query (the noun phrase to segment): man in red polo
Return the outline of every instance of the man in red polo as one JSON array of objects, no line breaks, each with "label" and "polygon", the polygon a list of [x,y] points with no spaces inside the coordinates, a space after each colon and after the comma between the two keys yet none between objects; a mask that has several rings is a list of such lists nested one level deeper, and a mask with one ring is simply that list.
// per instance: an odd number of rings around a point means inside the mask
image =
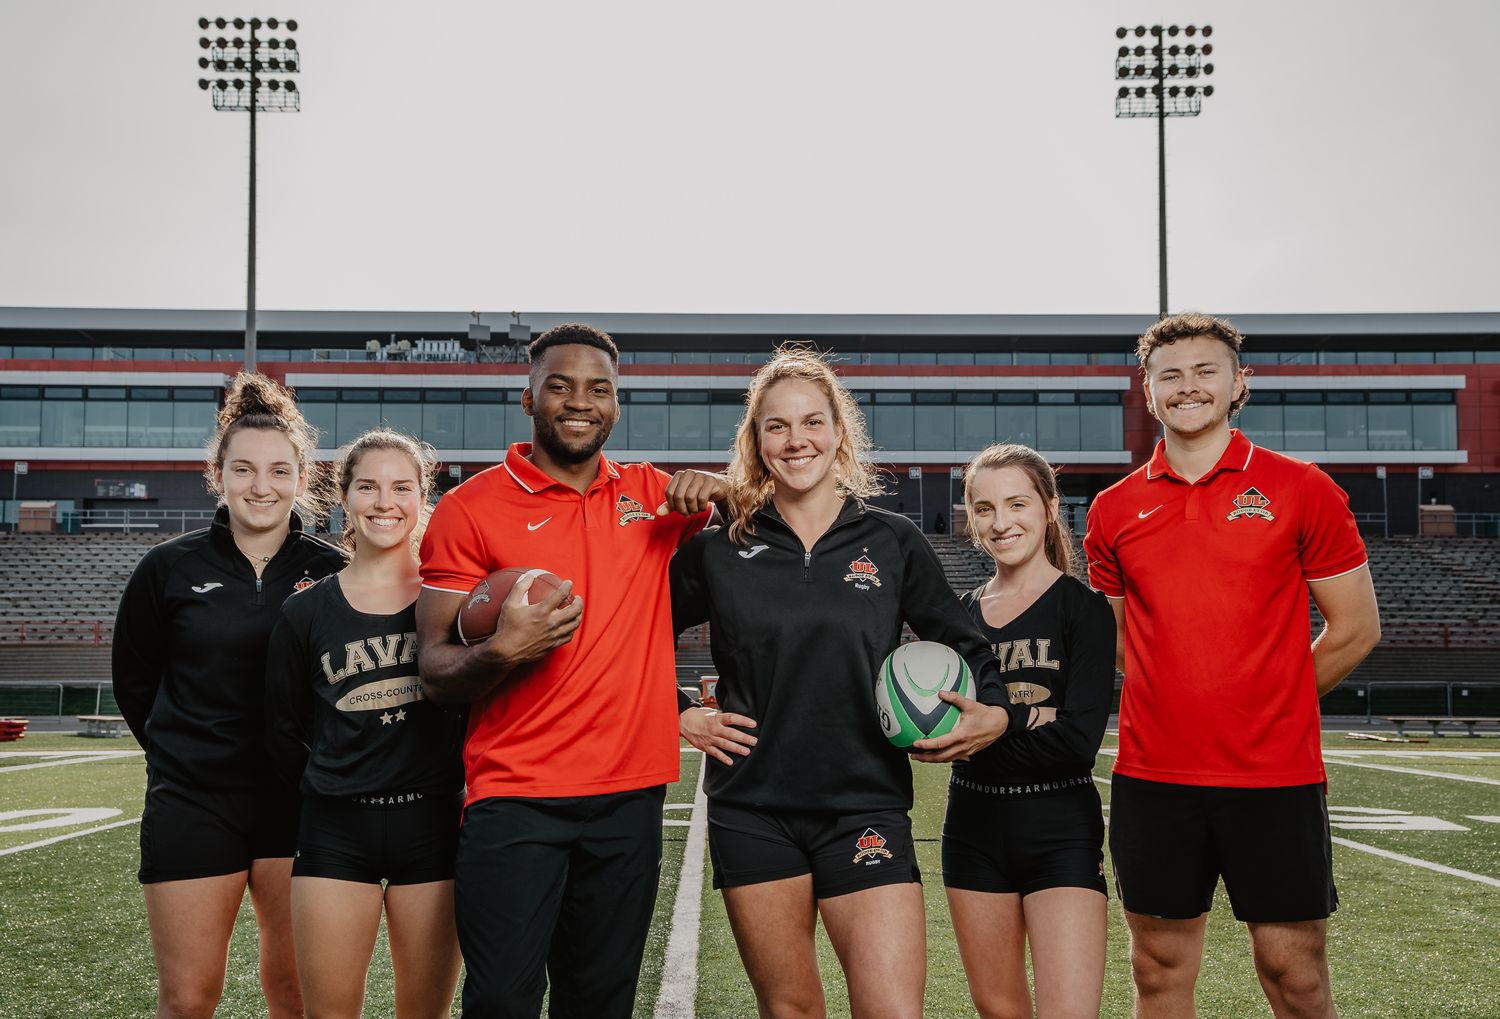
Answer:
[{"label": "man in red polo", "polygon": [[[1249,397],[1239,332],[1223,320],[1190,313],[1161,320],[1142,336],[1137,349],[1148,406],[1164,432],[1149,462],[1098,496],[1090,508],[1085,544],[1091,585],[1110,598],[1118,623],[1117,659],[1125,677],[1111,799],[1110,848],[1131,937],[1137,1016],[1191,1016],[1206,921],[1217,881],[1222,877],[1236,918],[1247,924],[1259,979],[1276,1016],[1334,1016],[1325,949],[1327,919],[1336,908],[1317,699],[1340,683],[1379,640],[1378,611],[1365,553],[1344,492],[1318,467],[1256,446],[1228,422]],[[1309,590],[1327,626],[1313,641],[1307,604]]]},{"label": "man in red polo", "polygon": [[[424,688],[434,700],[471,704],[465,751],[467,798],[457,857],[456,918],[467,970],[462,1004],[467,1017],[538,1016],[549,976],[551,1016],[630,1017],[658,880],[664,788],[679,775],[678,717],[667,565],[676,548],[702,528],[723,488],[717,476],[686,471],[671,479],[648,464],[617,465],[599,452],[619,417],[617,351],[608,335],[582,324],[550,329],[530,345],[531,370],[521,406],[533,421],[533,442],[512,444],[503,461],[445,494],[434,513],[421,546],[423,590],[417,606],[419,665]],[[561,590],[536,605],[526,605],[527,580],[516,583],[493,638],[470,649],[456,642],[453,623],[466,594],[490,572],[511,566],[544,569],[566,580]]]}]

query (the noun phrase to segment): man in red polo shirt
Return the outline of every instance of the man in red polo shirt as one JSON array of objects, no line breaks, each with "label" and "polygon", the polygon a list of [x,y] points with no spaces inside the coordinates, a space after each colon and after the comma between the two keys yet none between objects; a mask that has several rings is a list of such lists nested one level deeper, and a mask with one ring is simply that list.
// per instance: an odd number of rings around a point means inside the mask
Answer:
[{"label": "man in red polo shirt", "polygon": [[[658,882],[664,787],[679,776],[678,717],[667,566],[675,549],[703,527],[723,489],[718,476],[686,471],[671,479],[648,464],[617,465],[599,452],[619,417],[617,351],[608,335],[584,325],[562,325],[543,334],[530,347],[531,369],[521,406],[533,421],[533,442],[512,444],[503,461],[447,493],[435,509],[421,548],[423,589],[417,609],[420,674],[426,692],[435,700],[472,704],[465,749],[467,796],[457,860],[456,916],[466,968],[464,1016],[537,1017],[550,975],[551,1016],[630,1017]],[[525,605],[529,581],[521,580],[504,605],[496,635],[471,649],[456,642],[453,622],[469,590],[492,571],[509,566],[545,569],[568,581],[538,605]]]},{"label": "man in red polo shirt", "polygon": [[[1248,925],[1258,977],[1276,1016],[1335,1016],[1325,951],[1327,918],[1336,907],[1317,699],[1340,683],[1379,640],[1378,611],[1365,553],[1344,492],[1316,466],[1255,446],[1228,422],[1249,397],[1239,331],[1223,320],[1191,313],[1160,320],[1141,337],[1137,350],[1148,405],[1164,433],[1148,463],[1099,495],[1090,508],[1085,543],[1091,585],[1110,598],[1118,623],[1117,661],[1125,675],[1110,810],[1110,848],[1131,937],[1137,1016],[1192,1016],[1207,913],[1221,876],[1236,918]],[[1309,590],[1327,626],[1313,641],[1307,604]]]}]

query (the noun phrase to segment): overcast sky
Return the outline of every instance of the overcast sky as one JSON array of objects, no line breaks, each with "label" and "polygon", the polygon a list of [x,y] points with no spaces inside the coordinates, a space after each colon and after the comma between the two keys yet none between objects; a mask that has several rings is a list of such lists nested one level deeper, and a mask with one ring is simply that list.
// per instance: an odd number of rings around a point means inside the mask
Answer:
[{"label": "overcast sky", "polygon": [[198,15],[297,17],[304,60],[302,113],[261,117],[259,305],[262,309],[861,313],[1152,313],[1156,306],[1156,143],[1154,122],[1113,118],[1115,28],[1121,23],[1212,23],[1216,90],[1200,118],[1167,122],[1172,306],[1230,313],[1500,311],[1500,75],[1495,74],[1500,5],[1489,0],[1318,0],[983,2],[604,0],[597,2],[291,0],[284,11],[159,0],[12,0],[0,6],[5,104],[0,109],[0,306],[240,308],[244,300],[247,116],[215,112],[197,85]]}]

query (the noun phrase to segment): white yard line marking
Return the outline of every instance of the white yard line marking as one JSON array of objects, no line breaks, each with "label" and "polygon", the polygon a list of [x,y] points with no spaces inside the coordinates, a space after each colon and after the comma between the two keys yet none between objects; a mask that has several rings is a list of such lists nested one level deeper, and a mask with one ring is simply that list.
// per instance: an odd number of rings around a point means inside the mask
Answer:
[{"label": "white yard line marking", "polygon": [[6,856],[28,850],[42,847],[75,838],[120,827],[139,823],[140,817],[115,822],[30,843],[12,847],[0,849],[0,856]]},{"label": "white yard line marking", "polygon": [[1104,785],[1112,785],[1112,779],[1103,778],[1097,775],[1093,775],[1093,780]]},{"label": "white yard line marking", "polygon": [[1392,757],[1417,760],[1431,758],[1439,758],[1465,760],[1484,760],[1500,757],[1500,751],[1425,750],[1419,751],[1325,748],[1323,752],[1325,756],[1346,757]]},{"label": "white yard line marking", "polygon": [[0,762],[0,775],[22,771],[81,763],[112,760],[125,757],[140,756],[145,752],[139,750],[121,751],[76,752],[63,755],[42,754],[41,752],[29,752],[35,755],[52,758],[37,763],[14,765],[6,765]]},{"label": "white yard line marking", "polygon": [[687,822],[688,832],[673,910],[669,939],[663,964],[661,983],[654,1013],[656,1019],[694,1019],[700,920],[702,906],[704,858],[706,835],[706,798],[703,781],[707,758],[701,758],[694,799],[692,820]]},{"label": "white yard line marking", "polygon": [[72,750],[52,751],[30,750],[9,750],[0,752],[0,760],[11,757],[44,757],[48,758],[75,757],[97,757],[104,758],[128,756],[143,753],[139,750]]},{"label": "white yard line marking", "polygon": [[1336,844],[1381,857],[1447,875],[1461,878],[1500,889],[1500,879],[1445,866],[1441,864],[1412,857],[1334,836],[1331,841]]},{"label": "white yard line marking", "polygon": [[1500,824],[1500,816],[1490,815],[1465,815],[1467,819],[1483,822]]},{"label": "white yard line marking", "polygon": [[1428,777],[1433,777],[1465,782],[1495,786],[1500,786],[1500,779],[1496,779],[1390,765],[1381,765],[1335,759],[1325,759],[1325,763],[1342,766]]}]

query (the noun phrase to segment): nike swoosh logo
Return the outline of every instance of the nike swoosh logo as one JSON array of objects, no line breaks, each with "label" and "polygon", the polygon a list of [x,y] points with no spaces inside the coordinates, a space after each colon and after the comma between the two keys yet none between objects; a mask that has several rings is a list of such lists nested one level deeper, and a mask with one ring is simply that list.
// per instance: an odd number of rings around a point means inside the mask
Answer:
[{"label": "nike swoosh logo", "polygon": [[738,553],[741,558],[748,559],[753,558],[761,552],[767,549],[768,545],[761,544],[754,546],[748,550],[743,550]]},{"label": "nike swoosh logo", "polygon": [[215,589],[221,588],[223,585],[219,582],[210,582],[200,586],[193,586],[192,590],[197,593],[207,593]]},{"label": "nike swoosh logo", "polygon": [[1145,519],[1153,514],[1165,504],[1161,504],[1156,507],[1148,511],[1138,511],[1138,519]]},{"label": "nike swoosh logo", "polygon": [[527,527],[529,531],[535,531],[539,529],[552,519],[552,517],[548,517],[541,521],[536,523],[532,523],[528,522]]}]

